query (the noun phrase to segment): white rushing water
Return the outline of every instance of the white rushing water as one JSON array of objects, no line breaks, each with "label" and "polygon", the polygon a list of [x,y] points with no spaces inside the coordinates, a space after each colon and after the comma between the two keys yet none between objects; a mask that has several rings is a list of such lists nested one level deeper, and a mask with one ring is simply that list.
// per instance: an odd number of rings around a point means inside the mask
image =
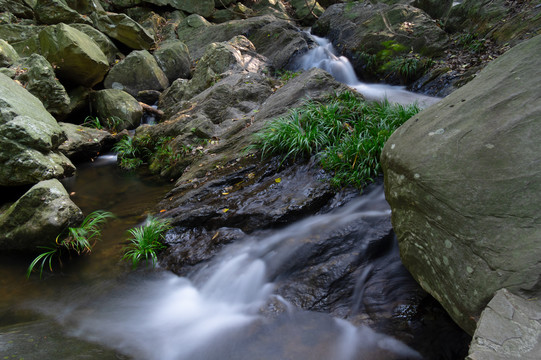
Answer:
[{"label": "white rushing water", "polygon": [[427,107],[439,101],[441,98],[432,97],[407,91],[404,86],[398,86],[383,84],[370,84],[359,81],[351,64],[346,57],[338,55],[329,40],[317,36],[311,35],[319,46],[312,49],[305,54],[298,60],[297,65],[302,69],[307,70],[311,68],[320,68],[330,73],[336,80],[345,84],[353,88],[363,95],[366,99],[380,101],[386,99],[392,102],[406,105],[416,103],[423,108]]},{"label": "white rushing water", "polygon": [[[270,279],[280,274],[280,269],[309,238],[338,231],[349,224],[369,218],[388,216],[390,212],[381,187],[342,209],[328,214],[313,216],[263,237],[251,237],[242,242],[229,245],[209,264],[188,278],[177,276],[169,272],[135,273],[120,281],[113,291],[87,289],[88,296],[77,294],[59,297],[64,301],[54,304],[40,304],[40,311],[52,315],[68,330],[68,334],[105,345],[136,359],[154,360],[215,359],[317,359],[348,360],[365,358],[376,359],[419,359],[418,353],[388,335],[380,334],[365,326],[356,327],[345,320],[333,318],[325,314],[297,310],[282,298],[273,294],[274,287]],[[269,308],[282,310],[268,312]]]}]

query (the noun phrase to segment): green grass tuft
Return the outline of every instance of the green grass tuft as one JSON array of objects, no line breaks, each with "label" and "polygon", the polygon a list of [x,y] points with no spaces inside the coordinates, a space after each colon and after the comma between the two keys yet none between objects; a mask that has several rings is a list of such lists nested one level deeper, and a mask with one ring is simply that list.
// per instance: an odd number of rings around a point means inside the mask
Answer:
[{"label": "green grass tuft", "polygon": [[148,265],[149,261],[154,267],[157,263],[157,252],[167,247],[161,242],[164,238],[165,234],[171,227],[169,221],[165,219],[158,219],[150,216],[147,220],[145,225],[141,227],[130,229],[129,232],[131,236],[130,245],[126,248],[122,259],[131,262],[134,269],[138,266],[141,261],[145,261]]},{"label": "green grass tuft", "polygon": [[288,115],[271,121],[261,132],[257,133],[255,147],[262,151],[263,156],[279,154],[284,155],[284,160],[317,155],[323,168],[334,173],[331,183],[337,186],[351,185],[361,187],[375,178],[380,172],[379,158],[384,144],[395,129],[421,110],[417,105],[404,106],[387,102],[382,103],[365,101],[352,92],[347,91],[331,97],[324,102],[309,101],[300,108],[292,110]]},{"label": "green grass tuft", "polygon": [[98,210],[91,213],[85,218],[79,227],[71,227],[67,229],[66,233],[62,233],[57,236],[55,245],[48,247],[39,247],[47,250],[35,258],[27,269],[26,275],[28,279],[36,266],[40,262],[40,279],[45,265],[48,264],[48,268],[52,271],[52,262],[54,257],[60,258],[62,251],[74,252],[79,255],[91,252],[94,245],[101,237],[101,228],[108,219],[114,217],[112,213],[105,211]]}]

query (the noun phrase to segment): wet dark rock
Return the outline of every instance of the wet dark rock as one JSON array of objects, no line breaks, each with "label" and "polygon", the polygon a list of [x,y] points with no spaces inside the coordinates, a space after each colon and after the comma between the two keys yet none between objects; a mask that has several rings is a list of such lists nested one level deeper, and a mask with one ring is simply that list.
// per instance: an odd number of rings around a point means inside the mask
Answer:
[{"label": "wet dark rock", "polygon": [[169,40],[159,44],[158,48],[152,53],[158,64],[170,82],[180,78],[190,79],[191,75],[191,61],[188,49],[186,45],[180,41],[176,40]]},{"label": "wet dark rock", "polygon": [[244,233],[288,223],[305,215],[314,212],[326,203],[333,196],[333,191],[329,183],[324,181],[329,176],[311,164],[280,169],[280,160],[276,159],[263,166],[241,166],[238,170],[222,176],[218,179],[208,181],[199,186],[194,182],[178,184],[159,205],[167,210],[163,215],[171,218],[174,226],[205,226],[209,231],[226,226],[240,228]]},{"label": "wet dark rock", "polygon": [[22,0],[0,0],[0,8],[2,11],[11,13],[18,17],[28,19],[33,19],[34,15],[31,5],[26,2],[28,1]]},{"label": "wet dark rock", "polygon": [[277,20],[258,29],[251,35],[250,39],[254,45],[258,53],[268,58],[271,65],[276,69],[289,68],[293,59],[297,56],[306,52],[313,43],[310,37],[288,21],[282,20]]}]

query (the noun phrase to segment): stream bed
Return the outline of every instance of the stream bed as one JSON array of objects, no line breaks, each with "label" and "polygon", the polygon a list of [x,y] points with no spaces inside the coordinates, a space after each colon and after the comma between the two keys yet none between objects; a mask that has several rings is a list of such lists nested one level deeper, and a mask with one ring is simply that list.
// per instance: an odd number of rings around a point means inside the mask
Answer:
[{"label": "stream bed", "polygon": [[[227,246],[212,260],[199,266],[184,277],[159,268],[134,270],[120,260],[127,241],[126,230],[143,222],[147,214],[156,212],[155,205],[172,186],[151,177],[125,173],[117,169],[112,156],[105,156],[90,164],[79,166],[77,176],[65,181],[65,186],[86,214],[97,209],[109,210],[118,216],[104,228],[103,238],[91,255],[73,259],[52,274],[47,272],[41,280],[35,274],[27,281],[24,275],[31,258],[4,256],[0,259],[0,353],[4,359],[133,359],[137,360],[292,359],[337,360],[372,359],[415,359],[430,358],[386,333],[400,332],[402,329],[387,329],[395,323],[406,323],[412,309],[404,304],[404,294],[416,294],[418,287],[400,263],[396,242],[388,236],[381,242],[374,242],[372,224],[388,220],[390,210],[384,198],[381,185],[331,212],[309,216],[283,228],[255,232]],[[325,234],[358,244],[352,258],[363,259],[351,291],[350,308],[336,310],[343,316],[335,317],[323,312],[303,310],[283,298],[289,293],[282,283],[309,259],[308,255]],[[409,342],[433,346],[436,354],[451,349],[451,355],[438,358],[453,359],[453,351],[465,343],[454,328],[447,334],[448,323],[435,320]],[[376,329],[364,324],[374,324],[363,312],[374,307],[381,313],[394,313],[387,325]]]}]

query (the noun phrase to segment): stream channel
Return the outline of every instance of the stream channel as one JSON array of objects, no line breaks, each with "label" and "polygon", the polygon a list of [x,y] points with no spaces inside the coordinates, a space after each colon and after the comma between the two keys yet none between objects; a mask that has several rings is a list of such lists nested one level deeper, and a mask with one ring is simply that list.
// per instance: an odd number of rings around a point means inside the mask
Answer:
[{"label": "stream channel", "polygon": [[[159,267],[134,270],[121,260],[123,247],[127,244],[126,230],[143,223],[148,214],[156,213],[156,205],[172,186],[145,175],[122,172],[116,168],[114,155],[108,155],[78,166],[76,176],[63,181],[74,201],[86,214],[98,209],[112,211],[116,216],[104,229],[102,238],[91,255],[72,259],[54,272],[25,279],[26,268],[33,258],[0,255],[0,359],[38,360],[45,359],[139,359],[143,360],[286,359],[343,360],[366,359],[415,359],[428,358],[398,340],[358,322],[354,324],[327,314],[297,309],[275,292],[274,279],[288,277],[278,269],[291,267],[291,255],[309,238],[325,233],[339,234],[353,223],[377,221],[390,218],[390,210],[384,198],[382,186],[376,186],[344,207],[298,221],[285,228],[265,231],[229,245],[208,264],[199,268],[187,277],[180,277]],[[417,286],[400,263],[395,240],[378,248],[373,262],[367,262],[356,284],[351,301],[357,312],[364,294],[368,274],[388,272],[377,281],[386,281],[386,294],[400,293],[402,286]],[[305,66],[318,66],[330,71],[339,79],[371,98],[389,97],[399,102],[411,103],[411,93],[384,85],[368,86],[359,81],[323,38],[315,38],[322,46],[304,57]],[[448,339],[437,322],[433,328],[424,331],[434,338],[417,339],[417,343],[446,343],[450,348],[457,347],[452,343],[463,336]],[[360,259],[372,247],[368,242],[370,229],[367,225],[357,240]],[[380,307],[396,308],[397,297],[378,298]],[[438,100],[420,95],[416,99],[425,105]],[[436,359],[453,359],[435,348]],[[402,316],[406,318],[408,309],[404,307]],[[331,60],[320,59],[321,54]]]}]

